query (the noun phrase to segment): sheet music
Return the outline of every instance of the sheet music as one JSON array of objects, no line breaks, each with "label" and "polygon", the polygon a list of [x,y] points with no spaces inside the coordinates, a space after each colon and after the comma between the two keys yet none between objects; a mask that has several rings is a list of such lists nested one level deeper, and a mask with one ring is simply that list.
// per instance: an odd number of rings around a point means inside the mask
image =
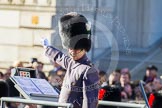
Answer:
[{"label": "sheet music", "polygon": [[35,86],[30,78],[18,76],[14,76],[15,81],[25,92],[29,95],[31,93],[42,94],[40,90]]},{"label": "sheet music", "polygon": [[31,78],[19,76],[13,76],[13,79],[17,84],[18,85],[22,88],[22,90],[26,92],[28,95],[32,94],[36,94],[40,95],[38,94],[45,95],[54,95],[58,96],[59,95],[54,89],[45,79]]},{"label": "sheet music", "polygon": [[31,78],[31,80],[35,83],[33,84],[37,84],[36,85],[43,94],[52,95],[59,95],[54,89],[45,79],[41,79]]}]

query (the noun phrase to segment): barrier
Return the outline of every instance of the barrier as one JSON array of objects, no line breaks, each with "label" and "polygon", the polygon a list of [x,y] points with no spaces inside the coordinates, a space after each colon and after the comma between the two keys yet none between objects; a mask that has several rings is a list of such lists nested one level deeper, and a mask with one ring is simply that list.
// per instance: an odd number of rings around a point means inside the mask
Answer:
[{"label": "barrier", "polygon": [[[73,105],[70,103],[62,103],[50,101],[36,100],[26,99],[11,97],[2,97],[1,100],[1,105],[2,107],[0,108],[5,108],[5,102],[15,102],[29,104],[33,104],[44,105],[53,106],[64,107],[69,108],[73,108]],[[146,108],[148,107],[144,104],[138,104],[132,103],[120,102],[104,101],[99,101],[98,105],[99,103],[99,105],[112,106],[122,107],[135,108]]]},{"label": "barrier", "polygon": [[2,97],[1,100],[1,108],[5,108],[5,102],[15,102],[29,104],[45,105],[50,106],[56,106],[60,107],[73,108],[73,105],[70,103],[62,103],[50,101],[36,100],[26,99],[11,97]]},{"label": "barrier", "polygon": [[135,108],[146,108],[148,107],[144,104],[137,104],[133,103],[119,102],[105,101],[99,101],[98,105],[99,103],[99,105],[112,106],[122,107]]}]

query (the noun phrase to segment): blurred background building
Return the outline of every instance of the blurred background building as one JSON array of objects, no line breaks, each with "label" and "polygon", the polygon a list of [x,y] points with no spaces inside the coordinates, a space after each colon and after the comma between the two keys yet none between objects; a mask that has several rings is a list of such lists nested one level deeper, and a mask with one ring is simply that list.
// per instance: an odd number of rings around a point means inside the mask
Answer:
[{"label": "blurred background building", "polygon": [[58,20],[62,15],[72,11],[76,11],[83,14],[88,18],[92,25],[92,37],[93,43],[92,50],[88,54],[93,62],[99,69],[104,70],[108,72],[117,68],[124,68],[126,67],[130,69],[132,75],[132,79],[137,79],[141,78],[145,73],[145,69],[147,65],[152,64],[156,65],[159,69],[159,74],[162,74],[162,70],[161,66],[162,62],[162,51],[161,47],[162,37],[162,16],[161,12],[162,8],[161,6],[162,2],[161,0],[0,0],[0,69],[2,70],[9,67],[16,60],[20,60],[24,62],[28,62],[32,57],[36,57],[41,61],[45,63],[44,71],[49,71],[52,67],[48,60],[43,53],[43,49],[40,44],[40,39],[44,36],[51,40],[52,45],[64,51],[62,48],[60,39],[58,35]]}]

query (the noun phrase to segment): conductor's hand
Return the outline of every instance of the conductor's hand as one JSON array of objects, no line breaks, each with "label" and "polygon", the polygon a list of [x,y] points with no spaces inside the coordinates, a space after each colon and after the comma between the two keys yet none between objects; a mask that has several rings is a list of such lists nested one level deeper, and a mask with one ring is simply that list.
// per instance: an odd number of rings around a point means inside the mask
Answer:
[{"label": "conductor's hand", "polygon": [[47,48],[49,46],[49,42],[47,38],[42,38],[41,41],[42,46],[45,48]]}]

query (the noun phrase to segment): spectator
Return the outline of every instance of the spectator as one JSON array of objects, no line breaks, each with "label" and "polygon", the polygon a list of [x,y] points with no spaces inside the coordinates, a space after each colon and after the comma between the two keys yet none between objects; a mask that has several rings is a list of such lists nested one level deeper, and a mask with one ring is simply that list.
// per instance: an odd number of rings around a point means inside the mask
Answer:
[{"label": "spectator", "polygon": [[43,63],[39,61],[35,62],[33,62],[32,67],[38,71],[39,72],[43,72],[44,63]]},{"label": "spectator", "polygon": [[[5,81],[5,80],[0,79],[0,98],[3,97],[8,97],[9,93],[9,89],[8,85]],[[1,108],[1,104],[0,106]]]},{"label": "spectator", "polygon": [[152,83],[153,87],[152,86],[153,91],[159,92],[157,91],[162,90],[162,80],[160,78],[156,77],[156,79],[155,77]]},{"label": "spectator", "polygon": [[144,99],[140,88],[141,87],[137,86],[134,88],[135,98],[135,100],[138,101],[142,101]]},{"label": "spectator", "polygon": [[38,71],[36,77],[42,79],[44,79],[48,81],[48,79],[45,74],[44,72]]},{"label": "spectator", "polygon": [[119,85],[120,83],[120,70],[116,70],[112,72],[109,76],[109,80],[108,81],[109,85]]},{"label": "spectator", "polygon": [[54,73],[61,69],[63,68],[58,64],[55,62],[53,62],[53,66],[54,68],[53,69],[49,71],[49,75],[50,74]]},{"label": "spectator", "polygon": [[14,67],[10,66],[7,70],[6,68],[6,71],[4,75],[4,80],[9,79],[9,78],[11,75],[11,69]]},{"label": "spectator", "polygon": [[61,67],[60,65],[55,62],[53,64],[54,68],[53,69],[49,71],[48,77],[54,74],[58,74],[56,75],[60,76],[60,77],[63,81],[64,75],[65,77],[66,70]]},{"label": "spectator", "polygon": [[121,94],[122,98],[122,100],[126,101],[135,99],[135,93],[134,95],[133,85],[131,83],[131,75],[128,68],[123,68],[121,71],[120,83],[122,88]]},{"label": "spectator", "polygon": [[146,72],[146,73],[144,77],[143,76],[143,81],[147,83],[152,82],[155,77],[157,77],[157,73],[158,69],[157,67],[153,65],[149,65],[148,67],[147,65]]},{"label": "spectator", "polygon": [[134,100],[135,98],[133,92],[133,90],[131,84],[127,83],[124,87],[122,92],[121,93],[123,97],[122,98],[126,100]]},{"label": "spectator", "polygon": [[55,73],[51,74],[50,75],[48,78],[48,81],[55,89],[56,87],[58,94],[61,90],[61,88],[63,80],[62,80],[60,76],[59,76]]},{"label": "spectator", "polygon": [[21,61],[17,60],[15,62],[14,60],[13,67],[23,67],[23,63]]},{"label": "spectator", "polygon": [[121,74],[128,73],[130,73],[128,68],[122,68],[121,70]]},{"label": "spectator", "polygon": [[60,68],[56,73],[62,80],[62,82],[64,78],[66,73],[66,70],[62,68]]},{"label": "spectator", "polygon": [[39,78],[48,80],[48,79],[43,71],[43,68],[44,64],[43,63],[39,61],[35,58],[35,60],[34,58],[32,62],[31,60],[32,66],[31,68],[34,68],[36,71],[36,77]]},{"label": "spectator", "polygon": [[36,58],[31,58],[29,62],[29,63],[33,64],[34,62],[38,62],[38,59]]},{"label": "spectator", "polygon": [[146,91],[146,92],[148,95],[153,92],[159,92],[157,91],[162,90],[162,82],[160,78],[154,78],[154,80],[152,82],[146,83],[145,87]]},{"label": "spectator", "polygon": [[107,75],[105,71],[100,71],[99,74],[99,78],[100,86],[103,87],[108,85],[107,82]]},{"label": "spectator", "polygon": [[0,79],[0,98],[3,97],[8,97],[9,95],[9,87],[5,80]]},{"label": "spectator", "polygon": [[[104,80],[106,83],[103,87],[102,85],[99,91],[99,95],[98,99],[100,100],[109,101],[115,101],[120,102],[121,100],[121,88],[119,83],[120,75],[120,71],[118,70],[114,71],[109,75],[108,81],[107,82],[107,77],[105,78],[105,73],[102,73],[101,75],[102,70],[99,75],[101,76],[102,74],[102,76],[104,79]],[[98,108],[107,108],[106,106],[101,105],[100,104]],[[116,108],[118,107],[114,107],[110,106],[108,108]]]},{"label": "spectator", "polygon": [[4,79],[4,75],[0,70],[0,79]]},{"label": "spectator", "polygon": [[129,72],[122,72],[120,78],[120,82],[122,87],[124,87],[126,84],[130,83],[131,80],[131,76]]},{"label": "spectator", "polygon": [[[115,101],[120,102],[121,100],[121,88],[119,84],[119,83],[116,82],[116,77],[114,73],[112,72],[109,77],[108,83],[108,85],[106,81],[106,83],[103,87],[102,85],[101,88],[99,91],[99,95],[98,99],[100,100],[109,101]],[[106,106],[101,105],[100,104],[98,108],[107,108]],[[108,108],[116,108],[118,107],[114,107],[110,106]]]}]

